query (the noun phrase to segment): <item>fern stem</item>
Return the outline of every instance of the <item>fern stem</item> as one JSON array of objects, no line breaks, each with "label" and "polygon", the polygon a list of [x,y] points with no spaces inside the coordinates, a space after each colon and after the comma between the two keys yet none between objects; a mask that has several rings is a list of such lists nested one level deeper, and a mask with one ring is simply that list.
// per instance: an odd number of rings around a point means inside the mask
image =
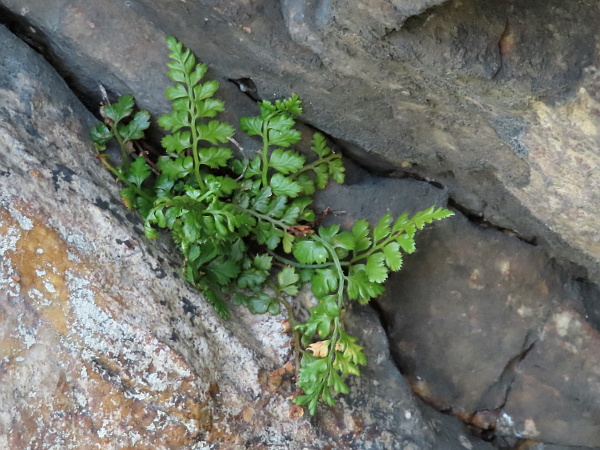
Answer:
[{"label": "fern stem", "polygon": [[338,300],[338,305],[342,310],[343,304],[343,295],[345,286],[345,282],[346,278],[343,271],[341,263],[337,254],[332,246],[326,241],[316,234],[311,237],[324,246],[330,255],[333,260],[333,264],[335,267],[339,278],[338,289],[336,296]]},{"label": "fern stem", "polygon": [[324,158],[320,158],[313,162],[314,163],[309,164],[294,172],[290,177],[294,181],[300,174],[309,170],[314,170],[319,164],[326,163],[335,159],[341,158],[341,155],[337,154],[332,154]]},{"label": "fern stem", "polygon": [[206,187],[200,173],[200,162],[198,154],[198,143],[199,139],[196,124],[199,117],[197,111],[197,106],[195,100],[195,94],[193,89],[193,85],[190,78],[189,71],[185,69],[185,61],[180,60],[179,62],[184,70],[183,69],[188,99],[188,112],[190,115],[190,126],[192,137],[192,153],[194,160],[194,174],[199,186],[203,191]]},{"label": "fern stem", "polygon": [[328,369],[330,372],[334,370],[333,365],[335,358],[335,348],[340,330],[341,326],[340,321],[340,317],[344,302],[344,295],[346,278],[343,271],[341,263],[335,250],[330,244],[319,236],[315,234],[312,237],[326,248],[332,259],[336,269],[338,277],[338,290],[336,294],[338,307],[340,312],[334,319],[334,328],[331,336],[328,353]]},{"label": "fern stem", "polygon": [[[263,134],[263,141],[264,143],[262,153],[262,174],[261,172],[262,178],[262,186],[267,188],[268,184],[268,170],[269,166],[268,159],[268,149],[269,145],[267,136]],[[264,133],[268,133],[268,129],[267,131]]]},{"label": "fern stem", "polygon": [[204,190],[206,187],[200,173],[200,162],[198,154],[198,142],[197,133],[195,125],[195,119],[191,126],[192,132],[192,152],[194,160],[194,171],[195,177],[201,190]]},{"label": "fern stem", "polygon": [[260,213],[254,210],[245,208],[237,204],[232,204],[235,208],[244,213],[249,214],[257,218],[262,220],[267,221],[279,227],[285,232],[289,229],[288,225],[281,221],[273,218],[265,214]]},{"label": "fern stem", "polygon": [[[335,264],[332,262],[324,264],[303,264],[298,262],[281,256],[271,250],[267,249],[267,252],[276,259],[282,263],[291,266],[298,268],[311,269],[317,269],[330,267]],[[347,265],[348,263],[341,262],[342,265]]]},{"label": "fern stem", "polygon": [[123,183],[129,188],[135,191],[139,195],[147,200],[152,203],[154,202],[155,198],[136,186],[136,185],[130,182],[125,178],[121,172],[116,169],[106,161],[104,156],[102,156],[98,153],[99,158],[101,162],[104,166],[106,168]]},{"label": "fern stem", "polygon": [[120,146],[122,158],[122,165],[125,170],[128,170],[131,164],[130,158],[126,148],[126,144],[119,132],[118,132],[116,124],[112,123],[111,126],[111,130],[112,134],[115,138]]}]

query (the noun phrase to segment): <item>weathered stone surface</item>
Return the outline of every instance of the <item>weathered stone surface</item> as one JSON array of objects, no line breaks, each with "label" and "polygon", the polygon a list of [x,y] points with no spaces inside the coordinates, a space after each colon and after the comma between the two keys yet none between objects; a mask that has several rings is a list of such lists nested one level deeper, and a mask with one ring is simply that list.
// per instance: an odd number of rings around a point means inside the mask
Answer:
[{"label": "weathered stone surface", "polygon": [[597,359],[600,335],[582,316],[585,310],[579,289],[536,248],[498,231],[479,229],[458,216],[437,225],[420,236],[417,253],[406,258],[405,269],[390,279],[386,294],[378,302],[388,323],[392,352],[415,391],[438,409],[450,411],[482,430],[489,430],[497,445],[515,446],[518,438],[528,438],[542,443],[593,448],[600,446],[599,421],[600,384]]},{"label": "weathered stone surface", "polygon": [[356,2],[344,0],[308,2],[303,0],[283,0],[281,4],[283,15],[290,35],[295,42],[308,47],[317,54],[323,54],[327,44],[328,35],[338,29],[345,29],[362,36],[372,35],[379,38],[403,26],[407,18],[420,14],[428,8],[443,3],[445,0],[412,0],[408,1],[388,0],[363,0]]},{"label": "weathered stone surface", "polygon": [[[164,35],[175,34],[214,69],[209,75],[221,80],[229,121],[253,113],[253,104],[226,80],[251,78],[258,88],[252,94],[268,99],[298,92],[305,100],[305,120],[335,137],[365,166],[400,175],[410,171],[442,183],[454,200],[497,225],[518,231],[561,258],[584,265],[590,280],[600,282],[600,252],[597,219],[600,214],[598,167],[598,33],[599,2],[545,2],[410,1],[312,2],[287,0],[280,2],[235,0],[191,2],[134,0],[119,4],[78,0],[0,0],[7,13],[0,19],[10,22],[47,54],[92,107],[99,102],[98,81],[108,88],[109,95],[133,92],[143,106],[158,114],[165,112]],[[463,344],[465,357],[473,358],[466,349],[488,345],[488,367],[481,371],[486,380],[495,380],[479,401],[471,391],[459,395],[468,405],[496,406],[511,384],[520,393],[518,373],[535,354],[550,323],[542,319],[564,312],[586,314],[597,324],[598,302],[588,295],[583,307],[565,305],[568,295],[557,272],[550,276],[557,290],[523,299],[525,292],[535,292],[535,283],[519,278],[521,286],[493,276],[497,268],[480,273],[488,283],[480,298],[495,298],[494,281],[533,311],[531,322],[523,320],[528,311],[505,301],[490,308],[511,326],[506,337],[496,322],[489,333],[468,322],[459,337],[467,338],[470,329],[481,345]],[[40,172],[53,179],[52,189],[66,189],[89,176],[100,187],[111,183],[88,163],[58,160],[57,165]],[[92,217],[124,217],[125,212],[111,206],[117,198],[103,187],[92,189],[95,206],[88,206]],[[516,429],[499,422],[505,441],[524,429],[527,411],[543,410],[521,406],[523,395],[511,405]],[[28,129],[13,128],[21,141],[39,147],[33,138],[40,119],[30,113],[10,117]],[[426,276],[436,272],[444,256],[430,257],[425,235],[419,242],[422,247],[410,263],[422,257],[431,264],[419,266]],[[540,254],[531,260],[519,253],[509,254],[537,274],[545,263]],[[547,430],[564,418],[549,415],[533,418],[537,430]],[[158,275],[169,274],[176,268],[145,255]],[[356,186],[343,209],[341,203],[324,201],[322,205],[350,211],[360,187]],[[483,428],[494,420],[487,409],[469,418]],[[193,347],[180,344],[177,350],[188,361],[196,359]],[[186,292],[184,303],[189,312],[198,308],[194,295]],[[118,240],[139,245],[133,231],[123,231]],[[585,427],[595,419],[593,410],[578,423],[589,441]],[[55,204],[38,195],[34,201],[46,205],[41,211],[55,211]],[[480,309],[478,299],[471,304],[456,302],[467,313]],[[453,284],[472,276],[455,267]],[[449,374],[448,393],[465,374]],[[120,267],[122,280],[134,276],[127,264]],[[140,255],[139,250],[122,248],[123,255]],[[560,402],[572,410],[567,390]],[[393,183],[377,181],[387,194]],[[531,376],[546,382],[546,375],[532,371]],[[481,392],[484,384],[475,379],[474,392]],[[60,107],[54,114],[71,123]],[[15,163],[9,173],[24,176]],[[243,141],[244,148],[255,149],[251,141]],[[273,360],[276,350],[263,350]],[[61,236],[76,243],[63,229]],[[477,259],[465,253],[461,260]],[[163,324],[164,336],[172,329]],[[346,214],[364,215],[365,210]],[[72,167],[87,167],[79,173]],[[568,364],[579,361],[571,355]]]},{"label": "weathered stone surface", "polygon": [[[424,233],[418,254],[408,258],[404,270],[391,280],[387,295],[379,302],[390,323],[390,337],[398,354],[402,369],[427,399],[441,409],[454,409],[458,412],[471,412],[496,409],[503,405],[506,380],[498,380],[508,362],[522,353],[538,338],[552,306],[560,300],[561,279],[547,277],[549,268],[543,255],[522,242],[493,231],[494,239],[489,238],[489,231],[480,229],[457,217],[440,224],[433,231]],[[453,335],[452,344],[440,345],[448,342],[448,334]],[[498,381],[503,385],[490,389]]]},{"label": "weathered stone surface", "polygon": [[[324,409],[314,418],[290,419],[289,384],[270,373],[290,360],[291,338],[283,332],[284,315],[260,317],[235,309],[232,321],[220,321],[211,306],[177,276],[178,264],[167,241],[146,241],[138,219],[119,203],[118,187],[95,159],[87,133],[94,120],[49,66],[21,42],[0,26],[3,50],[0,54],[0,188],[0,447],[5,448],[233,448],[324,448],[437,449],[463,448],[462,442],[470,442],[455,422],[437,442],[438,432],[426,423],[413,396],[389,357],[385,336],[371,310],[349,316],[349,326],[362,342],[375,365],[366,369],[364,378],[353,381],[353,394],[341,399],[335,407]],[[452,446],[440,446],[438,442],[451,442]],[[448,437],[448,430],[455,430],[456,435]]]},{"label": "weathered stone surface", "polygon": [[352,180],[350,185],[340,185],[332,182],[326,190],[319,192],[316,197],[315,206],[316,210],[326,210],[328,207],[330,211],[323,224],[337,223],[346,228],[350,228],[359,219],[363,218],[376,225],[382,216],[389,212],[394,218],[404,213],[412,214],[432,206],[447,207],[448,194],[445,190],[436,188],[430,184],[410,179],[398,179],[377,177],[369,175],[359,169],[349,170],[348,179]]},{"label": "weathered stone surface", "polygon": [[599,350],[600,334],[598,330],[593,328],[577,313],[571,310],[558,310],[549,319],[543,331],[543,338],[536,342],[527,356],[518,367],[514,383],[508,395],[503,409],[508,418],[513,420],[504,420],[498,434],[515,434],[523,437],[550,442],[554,444],[598,448],[600,444],[600,354]]},{"label": "weathered stone surface", "polygon": [[[516,2],[443,1],[431,0],[399,2],[393,0],[308,2],[301,0],[243,2],[238,0],[191,2],[140,0],[117,4],[79,0],[48,0],[42,5],[32,0],[2,0],[1,5],[24,22],[22,30],[48,47],[69,78],[94,104],[99,100],[98,81],[115,93],[133,92],[144,107],[161,114],[167,105],[161,95],[165,87],[163,37],[174,33],[211,65],[218,80],[251,78],[257,86],[256,95],[266,98],[297,92],[308,102],[304,119],[346,143],[347,151],[370,167],[386,171],[415,172],[443,183],[457,202],[495,224],[535,238],[553,254],[583,266],[593,281],[600,282],[600,253],[596,223],[600,212],[598,167],[598,75],[598,3],[550,1]],[[222,91],[232,111],[251,107],[248,100],[234,94],[232,85]]]},{"label": "weathered stone surface", "polygon": [[[366,431],[370,429],[376,430],[383,437],[399,433],[405,437],[398,448],[421,450],[420,443],[411,436],[411,430],[414,412],[421,410],[418,419],[422,415],[430,430],[433,447],[437,450],[492,450],[493,446],[474,437],[466,428],[463,423],[454,418],[425,407],[416,409],[412,401],[407,401],[403,388],[407,383],[398,370],[390,354],[387,343],[388,338],[382,328],[379,319],[372,308],[353,304],[345,321],[351,335],[361,336],[361,345],[364,345],[369,364],[361,370],[362,374],[361,378],[352,378],[349,385],[351,389],[371,394],[376,401],[380,402],[377,413],[369,418],[372,422],[363,426]],[[343,410],[359,412],[364,408],[364,398],[340,398],[344,406]],[[377,392],[385,392],[386,396],[379,396]],[[332,416],[329,420],[339,420]],[[388,427],[382,431],[382,426]]]}]

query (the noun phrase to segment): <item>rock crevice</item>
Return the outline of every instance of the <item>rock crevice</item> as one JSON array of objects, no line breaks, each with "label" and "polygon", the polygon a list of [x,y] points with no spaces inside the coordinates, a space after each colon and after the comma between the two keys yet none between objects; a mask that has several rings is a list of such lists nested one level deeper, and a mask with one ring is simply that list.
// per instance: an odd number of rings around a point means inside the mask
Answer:
[{"label": "rock crevice", "polygon": [[[130,92],[157,117],[167,109],[164,36],[175,33],[211,67],[210,77],[221,81],[221,95],[228,107],[223,119],[231,123],[254,113],[256,98],[276,99],[296,91],[305,101],[304,128],[322,129],[354,161],[349,186],[332,186],[317,202],[343,211],[342,222],[448,204],[463,214],[419,236],[418,252],[407,259],[405,271],[392,278],[378,308],[387,324],[391,352],[415,392],[440,409],[451,411],[485,431],[494,425],[496,447],[516,445],[517,437],[572,449],[600,447],[598,434],[597,313],[596,283],[600,282],[598,174],[599,60],[598,4],[579,2],[482,3],[471,0],[285,2],[171,2],[168,9],[152,0],[135,0],[121,4],[75,0],[48,0],[43,6],[32,0],[0,0],[3,19],[33,48],[45,56],[91,111],[100,102],[100,82],[111,99]],[[173,431],[193,423],[202,439],[240,444],[308,439],[317,447],[346,432],[348,445],[375,432],[384,446],[463,448],[456,427],[441,419],[455,434],[443,444],[418,432],[429,412],[419,411],[389,357],[376,350],[386,339],[370,343],[370,358],[386,362],[386,376],[374,371],[369,376],[397,395],[397,406],[386,405],[379,390],[360,379],[360,396],[339,401],[346,408],[334,409],[335,420],[319,417],[314,424],[282,422],[281,429],[267,436],[251,431],[248,422],[268,423],[287,414],[282,394],[265,394],[263,382],[231,379],[231,360],[243,359],[250,373],[266,374],[283,354],[261,338],[266,326],[240,313],[250,332],[223,327],[177,277],[167,243],[143,244],[138,220],[118,205],[116,188],[91,160],[86,133],[94,119],[42,63],[27,68],[40,78],[13,80],[36,57],[18,47],[3,65],[0,139],[10,151],[0,157],[0,181],[10,213],[3,213],[5,254],[11,255],[30,225],[59,233],[72,257],[110,264],[111,270],[99,271],[100,285],[79,276],[104,293],[94,300],[101,311],[142,334],[146,353],[152,353],[150,328],[156,329],[168,359],[194,375],[172,394],[196,413],[186,417],[171,408],[162,423]],[[9,295],[39,307],[36,314],[7,314],[0,316],[32,357],[7,355],[10,370],[28,374],[18,363],[35,361],[33,335],[64,336],[64,310],[42,304],[56,287],[47,279],[24,297],[10,265],[3,261],[1,277]],[[135,386],[127,394],[159,396],[162,378],[138,381],[113,359],[95,357],[105,370],[85,359],[69,359],[56,385],[74,386],[72,369],[81,367],[105,389],[94,392],[124,398],[114,386]],[[93,422],[89,385],[76,385],[74,396],[58,395],[73,413]],[[359,412],[363,394],[372,399],[379,426]],[[120,405],[127,418],[146,412],[130,397]],[[128,284],[134,266],[152,288],[145,290]],[[93,437],[131,443],[134,436],[117,435],[113,428]],[[113,231],[102,243],[90,238],[101,224]],[[269,415],[247,407],[248,401],[271,406]],[[257,146],[241,135],[239,144],[251,153]],[[225,374],[216,387],[206,368]],[[360,169],[381,173],[410,179],[381,179]],[[13,199],[27,198],[34,209],[22,209]],[[226,341],[231,344],[222,355],[210,350]],[[96,227],[79,226],[78,215],[87,217]],[[28,423],[27,405],[20,404],[22,423]],[[152,298],[150,312],[136,304]],[[77,332],[64,354],[77,348]],[[175,437],[170,431],[159,446]],[[86,201],[75,194],[90,191]],[[71,204],[73,212],[56,213]],[[469,445],[487,447],[464,437]],[[128,263],[109,258],[112,252]],[[234,437],[227,427],[241,430]]]}]

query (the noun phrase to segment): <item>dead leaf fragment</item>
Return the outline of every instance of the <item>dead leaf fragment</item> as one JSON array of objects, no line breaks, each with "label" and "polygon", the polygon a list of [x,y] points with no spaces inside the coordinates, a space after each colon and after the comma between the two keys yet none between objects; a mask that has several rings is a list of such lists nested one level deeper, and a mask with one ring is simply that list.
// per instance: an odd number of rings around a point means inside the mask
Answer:
[{"label": "dead leaf fragment", "polygon": [[319,341],[312,344],[307,347],[307,349],[313,352],[314,356],[323,358],[327,357],[329,349],[328,345],[329,341],[327,340],[325,341]]}]

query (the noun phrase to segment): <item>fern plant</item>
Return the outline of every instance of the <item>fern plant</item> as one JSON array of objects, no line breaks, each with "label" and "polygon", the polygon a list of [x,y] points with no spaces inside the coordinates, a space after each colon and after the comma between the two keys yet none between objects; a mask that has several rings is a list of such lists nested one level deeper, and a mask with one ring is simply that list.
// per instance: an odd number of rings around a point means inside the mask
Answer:
[{"label": "fern plant", "polygon": [[[295,94],[284,100],[259,102],[259,115],[240,119],[240,129],[259,140],[263,146],[252,159],[234,158],[232,149],[225,144],[235,143],[233,126],[214,119],[225,106],[214,96],[219,86],[216,81],[202,82],[207,66],[197,63],[194,55],[172,36],[166,41],[169,49],[168,75],[176,83],[165,91],[173,109],[157,121],[168,133],[162,140],[164,155],[152,162],[144,152],[137,152],[135,143],[149,126],[149,113],[143,110],[134,113],[134,97],[125,94],[116,103],[104,105],[101,110],[104,121],[92,129],[91,135],[101,162],[124,186],[120,193],[127,208],[138,210],[143,217],[146,237],[154,239],[160,229],[168,229],[183,254],[182,272],[186,280],[198,288],[224,318],[229,316],[227,301],[247,307],[252,313],[279,313],[282,305],[287,311],[295,333],[297,388],[293,401],[308,408],[311,415],[315,413],[319,399],[332,406],[336,394],[349,392],[344,376],[360,374],[359,366],[367,363],[363,348],[343,328],[343,312],[346,300],[365,304],[385,291],[383,285],[389,273],[402,268],[402,254],[415,252],[415,233],[429,223],[453,215],[449,210],[431,207],[410,217],[405,213],[395,220],[387,213],[373,229],[365,219],[358,220],[350,230],[342,231],[339,226],[320,227],[311,206],[313,194],[331,181],[344,183],[344,169],[340,154],[333,153],[322,134],[316,132],[312,139],[311,153],[308,157],[290,148],[302,138],[300,132],[294,128],[296,117],[302,113],[301,101]],[[289,301],[305,283],[310,283],[317,302],[306,323],[295,323],[293,306]],[[114,137],[121,148],[121,163],[113,166],[106,155],[106,145]]]}]

